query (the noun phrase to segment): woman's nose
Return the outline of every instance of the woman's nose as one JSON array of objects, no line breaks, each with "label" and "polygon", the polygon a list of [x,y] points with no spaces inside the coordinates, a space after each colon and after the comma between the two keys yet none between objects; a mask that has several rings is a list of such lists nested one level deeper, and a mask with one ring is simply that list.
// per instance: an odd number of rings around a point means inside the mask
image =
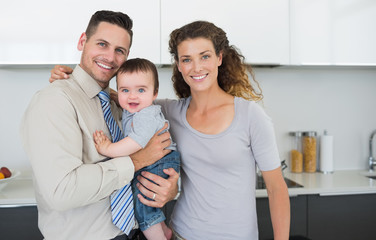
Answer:
[{"label": "woman's nose", "polygon": [[193,68],[195,72],[200,72],[202,69],[202,67],[199,61],[194,61],[193,64]]}]

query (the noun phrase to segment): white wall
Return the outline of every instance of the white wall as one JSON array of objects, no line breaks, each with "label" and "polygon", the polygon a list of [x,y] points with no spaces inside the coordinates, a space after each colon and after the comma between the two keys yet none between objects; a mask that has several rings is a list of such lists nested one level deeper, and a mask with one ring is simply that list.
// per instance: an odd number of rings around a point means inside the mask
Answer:
[{"label": "white wall", "polygon": [[[283,67],[279,68],[255,68],[256,78],[260,82],[264,95],[264,106],[267,113],[273,118],[281,159],[288,159],[288,153],[292,139],[286,134],[290,131],[303,130],[317,131],[320,135],[326,128],[334,137],[335,170],[352,169],[365,169],[368,153],[368,138],[372,130],[376,128],[376,68],[332,68],[326,67],[304,68]],[[2,93],[0,107],[3,111],[0,116],[0,166],[6,166],[23,171],[30,170],[30,165],[20,143],[19,132],[19,127],[22,115],[34,93],[48,84],[49,73],[50,69],[46,68],[35,69],[7,68],[0,68],[0,78]],[[171,69],[159,69],[160,77],[160,98],[175,98],[170,82]]]}]

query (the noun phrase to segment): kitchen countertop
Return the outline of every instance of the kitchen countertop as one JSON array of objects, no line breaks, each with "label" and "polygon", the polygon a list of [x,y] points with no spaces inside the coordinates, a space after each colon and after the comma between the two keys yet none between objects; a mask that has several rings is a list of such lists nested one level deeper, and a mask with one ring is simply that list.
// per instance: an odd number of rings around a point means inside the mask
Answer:
[{"label": "kitchen countertop", "polygon": [[30,172],[21,172],[21,174],[16,178],[9,182],[5,183],[7,185],[3,186],[0,182],[0,207],[32,206],[36,204],[35,195],[34,193],[32,177]]},{"label": "kitchen countertop", "polygon": [[[301,195],[308,195],[317,194],[321,196],[342,195],[367,194],[376,193],[376,180],[366,177],[366,176],[376,176],[376,172],[370,172],[363,170],[344,170],[340,171],[335,171],[332,173],[323,173],[319,172],[313,173],[298,173],[284,172],[284,177],[304,186],[300,188],[290,188],[288,189],[290,197]],[[256,197],[267,197],[266,189],[256,190]]]},{"label": "kitchen countertop", "polygon": [[[359,170],[348,170],[344,171],[336,171],[332,173],[325,174],[320,172],[314,173],[298,173],[284,172],[284,177],[303,185],[301,188],[289,188],[289,195],[292,196],[318,194],[322,196],[339,195],[366,194],[376,193],[376,180],[367,177],[364,175],[369,175],[376,176],[376,172],[368,173],[370,172]],[[11,181],[5,186],[1,186],[0,195],[0,207],[25,206],[32,205],[36,205],[36,203],[31,173],[25,172]],[[267,193],[265,189],[258,189],[256,192],[256,197],[260,198],[267,197]]]}]

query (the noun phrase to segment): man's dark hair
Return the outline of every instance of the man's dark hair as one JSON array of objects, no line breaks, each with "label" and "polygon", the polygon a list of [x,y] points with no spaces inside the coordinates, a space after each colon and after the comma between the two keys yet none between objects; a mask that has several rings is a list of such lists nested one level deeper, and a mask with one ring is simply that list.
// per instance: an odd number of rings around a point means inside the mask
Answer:
[{"label": "man's dark hair", "polygon": [[121,12],[115,12],[107,10],[101,10],[93,14],[90,20],[87,28],[85,32],[88,40],[96,31],[98,26],[101,22],[106,22],[112,24],[114,24],[124,29],[129,33],[130,37],[130,47],[132,44],[133,34],[132,29],[133,25],[133,21],[132,20],[128,15]]}]

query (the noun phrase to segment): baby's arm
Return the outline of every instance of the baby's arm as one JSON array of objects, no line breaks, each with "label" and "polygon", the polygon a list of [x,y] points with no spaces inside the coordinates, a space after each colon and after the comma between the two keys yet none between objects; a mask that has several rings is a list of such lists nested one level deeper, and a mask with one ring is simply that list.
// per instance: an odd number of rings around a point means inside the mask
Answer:
[{"label": "baby's arm", "polygon": [[104,131],[96,131],[93,135],[94,140],[95,142],[95,146],[98,152],[103,155],[112,158],[124,156],[128,156],[136,152],[142,148],[137,142],[132,139],[128,137],[125,138],[115,143],[112,143],[108,137],[102,132]]}]

